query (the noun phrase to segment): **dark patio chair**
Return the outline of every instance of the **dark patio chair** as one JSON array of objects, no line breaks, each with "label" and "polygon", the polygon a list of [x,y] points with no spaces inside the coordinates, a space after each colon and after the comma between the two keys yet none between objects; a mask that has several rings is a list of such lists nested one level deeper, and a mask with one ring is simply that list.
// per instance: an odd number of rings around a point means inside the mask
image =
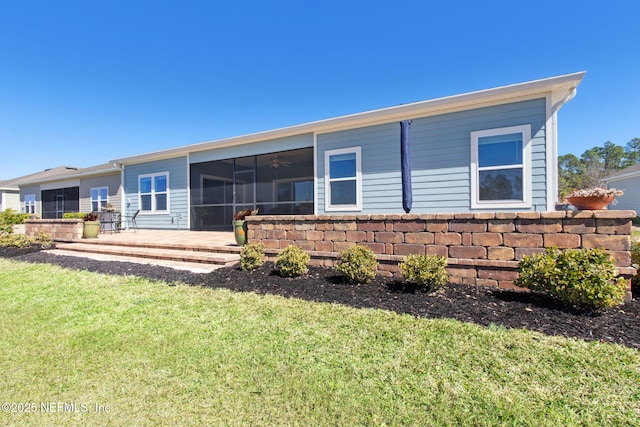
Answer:
[{"label": "dark patio chair", "polygon": [[137,232],[137,226],[136,219],[141,210],[139,209],[131,216],[126,216],[127,227],[132,229]]}]

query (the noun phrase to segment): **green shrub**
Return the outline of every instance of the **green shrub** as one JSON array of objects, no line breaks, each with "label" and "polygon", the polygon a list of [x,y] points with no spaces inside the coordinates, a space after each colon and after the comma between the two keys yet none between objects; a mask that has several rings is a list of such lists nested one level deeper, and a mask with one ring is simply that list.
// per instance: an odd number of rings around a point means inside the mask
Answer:
[{"label": "green shrub", "polygon": [[[640,269],[640,242],[634,241],[631,246],[631,256],[633,265],[636,269]],[[632,278],[632,291],[635,297],[640,291],[640,275],[637,275]]]},{"label": "green shrub", "polygon": [[53,245],[53,239],[51,235],[43,231],[40,231],[37,235],[34,242],[41,245],[43,249],[47,249],[52,247]]},{"label": "green shrub", "polygon": [[30,218],[30,214],[26,213],[19,213],[11,209],[7,209],[4,211],[0,212],[0,233],[13,233],[13,226],[15,225],[24,223],[24,221]]},{"label": "green shrub", "polygon": [[355,245],[342,251],[336,266],[336,270],[346,277],[350,284],[363,284],[371,282],[375,278],[377,266],[377,260],[374,252],[366,246],[359,245]]},{"label": "green shrub", "polygon": [[264,264],[265,246],[261,243],[252,243],[250,244],[244,245],[240,254],[240,266],[242,270],[253,270],[260,267]]},{"label": "green shrub", "polygon": [[84,219],[87,214],[80,212],[65,212],[67,213],[63,213],[63,219]]},{"label": "green shrub", "polygon": [[30,218],[31,215],[27,213],[20,213],[15,211],[11,209],[7,209],[0,213],[0,223],[8,224],[13,225],[21,224],[25,221]]},{"label": "green shrub", "polygon": [[35,243],[33,239],[23,234],[0,234],[0,246],[4,247],[8,247],[23,248],[28,247]]},{"label": "green shrub", "polygon": [[275,263],[276,271],[280,276],[287,277],[296,277],[307,273],[308,271],[307,265],[310,259],[310,255],[300,248],[296,246],[290,245],[279,253]]},{"label": "green shrub", "polygon": [[412,283],[430,290],[437,290],[442,288],[448,281],[448,275],[446,271],[447,261],[445,257],[410,254],[399,265],[405,281]]},{"label": "green shrub", "polygon": [[568,249],[560,252],[557,248],[549,248],[543,253],[539,253],[524,257],[519,263],[518,267],[520,275],[513,284],[548,294],[566,303],[587,309],[609,308],[623,303],[627,281],[623,278],[616,278],[615,263],[611,255],[601,249]]}]

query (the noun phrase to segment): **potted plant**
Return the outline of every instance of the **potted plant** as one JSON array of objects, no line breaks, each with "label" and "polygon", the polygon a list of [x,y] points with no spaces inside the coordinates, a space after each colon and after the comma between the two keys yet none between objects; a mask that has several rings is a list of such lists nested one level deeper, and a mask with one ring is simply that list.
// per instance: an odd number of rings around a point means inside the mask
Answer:
[{"label": "potted plant", "polygon": [[575,190],[566,196],[566,201],[579,210],[595,210],[604,209],[611,203],[615,204],[615,197],[623,195],[624,191],[613,188],[595,187],[585,189]]},{"label": "potted plant", "polygon": [[234,225],[234,234],[235,240],[237,245],[242,246],[247,243],[247,233],[245,217],[248,216],[255,215],[258,213],[258,209],[254,210],[249,209],[245,209],[237,212],[234,216],[233,227]]},{"label": "potted plant", "polygon": [[100,231],[100,222],[97,213],[92,212],[84,215],[83,220],[84,220],[83,227],[83,238],[97,238]]}]

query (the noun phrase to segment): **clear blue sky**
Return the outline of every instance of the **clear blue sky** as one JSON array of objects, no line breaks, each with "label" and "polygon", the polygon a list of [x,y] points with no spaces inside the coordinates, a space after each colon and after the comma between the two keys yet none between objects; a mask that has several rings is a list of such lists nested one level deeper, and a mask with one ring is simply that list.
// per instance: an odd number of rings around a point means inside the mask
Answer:
[{"label": "clear blue sky", "polygon": [[8,179],[62,165],[85,167],[100,164],[115,158],[282,127],[359,112],[580,71],[588,71],[576,97],[559,112],[559,152],[579,154],[608,140],[621,145],[640,135],[640,36],[638,32],[640,1],[608,1],[492,1],[351,1],[347,0],[297,1],[62,1],[0,0],[0,179]]}]

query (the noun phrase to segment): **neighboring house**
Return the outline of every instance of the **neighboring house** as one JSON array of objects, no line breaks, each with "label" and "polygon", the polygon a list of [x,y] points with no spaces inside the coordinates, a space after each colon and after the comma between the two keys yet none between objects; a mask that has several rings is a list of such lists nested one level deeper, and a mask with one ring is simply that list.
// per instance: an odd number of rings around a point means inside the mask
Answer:
[{"label": "neighboring house", "polygon": [[40,215],[44,219],[59,219],[67,212],[85,212],[98,211],[109,202],[117,211],[121,211],[121,171],[118,166],[110,163],[86,168],[66,168],[55,174],[44,174],[21,180],[19,185],[21,202],[24,208],[23,210]]},{"label": "neighboring house", "polygon": [[40,179],[44,179],[64,174],[78,169],[78,168],[66,166],[61,166],[55,168],[47,169],[43,171],[23,176],[9,180],[0,181],[0,212],[10,208],[15,211],[36,214],[36,208],[35,195],[25,198],[20,195],[20,184],[24,182]]},{"label": "neighboring house", "polygon": [[557,188],[557,111],[572,97],[584,76],[582,72],[480,91],[403,105],[252,134],[153,152],[114,160],[123,170],[123,205],[127,214],[140,210],[137,223],[140,228],[188,228],[196,230],[230,229],[234,212],[244,208],[259,209],[259,214],[379,214],[403,213],[399,122],[411,120],[410,139],[413,213],[499,211],[549,211],[555,208]]},{"label": "neighboring house", "polygon": [[20,209],[20,204],[19,187],[13,186],[9,183],[5,181],[0,181],[0,212],[11,209],[19,213]]},{"label": "neighboring house", "polygon": [[609,205],[608,209],[625,210],[633,210],[640,213],[640,163],[626,168],[606,177],[600,180],[610,188],[616,188],[624,191],[623,195],[616,198],[616,204]]}]

